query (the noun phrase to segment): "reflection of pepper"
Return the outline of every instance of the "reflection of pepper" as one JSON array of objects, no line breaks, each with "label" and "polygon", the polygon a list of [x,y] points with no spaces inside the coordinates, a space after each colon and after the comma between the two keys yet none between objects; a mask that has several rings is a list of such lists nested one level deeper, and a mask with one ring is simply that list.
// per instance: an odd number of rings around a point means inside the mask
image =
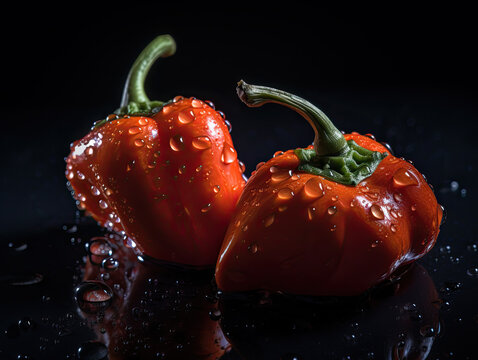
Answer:
[{"label": "reflection of pepper", "polygon": [[175,50],[174,40],[169,36],[160,36],[148,45],[135,62],[129,75],[120,109],[106,119],[97,123],[89,134],[82,139],[73,143],[67,162],[66,174],[80,208],[85,209],[102,225],[123,232],[136,243],[138,250],[145,254],[162,260],[192,265],[210,265],[214,264],[229,221],[245,182],[242,176],[242,166],[238,160],[228,128],[221,112],[215,110],[213,104],[193,98],[176,97],[168,102],[150,101],[144,91],[144,81],[149,68],[158,57],[172,55]]},{"label": "reflection of pepper", "polygon": [[230,347],[222,332],[218,322],[209,314],[217,311],[217,305],[206,296],[214,293],[210,281],[212,271],[208,269],[201,271],[186,271],[149,262],[139,263],[131,250],[123,246],[117,246],[114,239],[109,238],[107,246],[112,249],[112,258],[118,262],[118,266],[113,269],[98,265],[88,260],[85,266],[83,281],[102,281],[112,289],[113,296],[111,305],[96,314],[91,314],[80,311],[81,316],[91,321],[87,322],[95,331],[99,340],[107,346],[109,360],[134,359],[191,359],[212,360],[220,358]]},{"label": "reflection of pepper", "polygon": [[442,216],[442,211],[431,189],[423,177],[409,162],[391,155],[385,147],[369,137],[355,133],[343,135],[321,111],[304,99],[275,89],[252,86],[240,81],[237,93],[248,106],[259,106],[268,102],[283,104],[298,112],[309,121],[316,133],[314,144],[304,149],[290,150],[276,156],[258,168],[249,179],[227,232],[216,268],[216,280],[219,288],[225,291],[239,291],[263,289],[299,294],[320,295],[356,295],[387,278],[399,267],[411,263],[429,251],[436,241]]},{"label": "reflection of pepper", "polygon": [[300,297],[281,294],[253,293],[227,295],[221,296],[219,302],[222,315],[221,326],[233,348],[245,359],[388,359],[426,359],[440,330],[439,317],[439,297],[432,279],[425,269],[419,264],[413,264],[400,280],[381,284],[363,296],[351,297]]}]

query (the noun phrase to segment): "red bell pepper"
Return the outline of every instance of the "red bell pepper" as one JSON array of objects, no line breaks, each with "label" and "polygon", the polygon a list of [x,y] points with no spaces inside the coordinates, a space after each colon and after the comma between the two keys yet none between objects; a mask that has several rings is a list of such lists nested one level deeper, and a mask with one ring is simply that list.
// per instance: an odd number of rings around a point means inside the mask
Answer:
[{"label": "red bell pepper", "polygon": [[101,225],[117,231],[124,231],[130,242],[140,253],[161,260],[195,266],[214,265],[231,216],[245,183],[243,176],[243,166],[238,159],[223,113],[216,110],[211,102],[177,96],[168,102],[150,101],[144,90],[144,80],[151,66],[158,57],[172,55],[175,51],[175,42],[169,35],[156,37],[144,50],[133,65],[126,84],[121,106],[115,113],[96,123],[89,134],[72,144],[70,154],[67,158],[66,176],[71,186],[79,207],[87,211]]},{"label": "red bell pepper", "polygon": [[357,295],[388,278],[399,268],[411,263],[428,252],[436,242],[442,217],[442,211],[432,190],[420,172],[409,162],[394,156],[381,144],[369,137],[353,133],[343,135],[321,111],[306,100],[279,90],[247,84],[241,81],[237,93],[248,106],[259,106],[270,102],[282,104],[296,111],[309,121],[316,133],[313,146],[286,151],[259,165],[247,183],[227,232],[216,268],[216,283],[224,292],[260,289],[296,294],[323,296]]}]

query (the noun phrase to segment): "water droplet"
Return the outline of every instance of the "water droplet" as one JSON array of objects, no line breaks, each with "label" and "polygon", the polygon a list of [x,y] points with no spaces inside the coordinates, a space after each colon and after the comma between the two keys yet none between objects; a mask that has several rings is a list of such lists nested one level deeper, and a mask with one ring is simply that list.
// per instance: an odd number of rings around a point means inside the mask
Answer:
[{"label": "water droplet", "polygon": [[129,134],[134,135],[138,134],[142,131],[141,127],[135,126],[134,126],[130,128],[129,127],[128,132]]},{"label": "water droplet", "polygon": [[100,194],[100,193],[99,189],[94,186],[91,186],[91,193],[95,196],[99,196]]},{"label": "water droplet", "polygon": [[332,206],[327,209],[327,213],[330,215],[334,215],[337,211],[337,207],[336,206]]},{"label": "water droplet", "polygon": [[145,126],[146,124],[147,126],[148,120],[149,119],[144,118],[140,118],[138,121],[139,125]]},{"label": "water droplet", "polygon": [[256,243],[252,243],[252,244],[248,246],[248,249],[250,253],[254,254],[258,252],[258,245]]},{"label": "water droplet", "polygon": [[272,214],[270,215],[264,219],[264,226],[267,227],[271,226],[274,222],[275,218],[275,216],[276,215]]},{"label": "water droplet", "polygon": [[78,360],[106,360],[108,357],[108,349],[103,343],[95,341],[91,341],[82,344],[78,349]]},{"label": "water droplet", "polygon": [[110,271],[116,270],[119,266],[119,262],[115,259],[111,257],[107,257],[109,258],[106,258],[102,261],[101,266],[104,269]]},{"label": "water droplet", "polygon": [[145,145],[143,144],[145,144],[143,139],[135,139],[134,141],[134,145],[137,147],[141,147]]},{"label": "water droplet", "polygon": [[199,108],[203,107],[203,102],[201,100],[195,99],[193,100],[192,100],[191,104],[193,108]]},{"label": "water droplet", "polygon": [[282,151],[276,151],[273,155],[274,158],[278,156],[282,155],[285,153]]},{"label": "water droplet", "polygon": [[234,148],[228,144],[224,142],[224,146],[223,151],[221,157],[221,161],[226,164],[229,164],[233,162],[237,159],[237,154]]},{"label": "water droplet", "polygon": [[220,186],[219,185],[215,185],[213,188],[214,193],[217,193],[215,194],[219,193],[220,189]]},{"label": "water droplet", "polygon": [[394,193],[393,196],[395,200],[395,201],[399,202],[403,200],[403,198],[401,194],[399,193]]},{"label": "water droplet", "polygon": [[211,208],[211,203],[209,203],[201,209],[201,213],[205,213],[209,211]]},{"label": "water droplet", "polygon": [[4,276],[4,277],[8,282],[8,284],[15,286],[27,286],[37,284],[43,281],[44,277],[43,275],[38,273],[33,273],[35,274],[24,274],[20,275]]},{"label": "water droplet", "polygon": [[173,103],[179,102],[185,99],[184,98],[183,96],[175,96],[173,99]]},{"label": "water droplet", "polygon": [[107,239],[103,237],[94,237],[89,242],[85,244],[86,249],[89,255],[90,260],[92,264],[100,265],[105,258],[112,256],[113,250]]},{"label": "water droplet", "polygon": [[400,168],[394,173],[393,178],[394,184],[399,187],[412,186],[416,186],[418,185],[418,181],[413,174],[408,171],[408,170],[404,168]]},{"label": "water droplet", "polygon": [[176,135],[170,138],[170,140],[169,145],[170,143],[170,148],[174,151],[180,151],[184,149],[184,142],[183,138],[179,135]]},{"label": "water droplet", "polygon": [[274,166],[273,166],[269,169],[272,174],[271,175],[271,180],[274,182],[280,182],[289,179],[292,175],[292,171],[290,170],[284,169],[280,169]]},{"label": "water droplet", "polygon": [[338,195],[335,195],[331,197],[331,200],[335,202],[336,201],[340,198],[339,197]]},{"label": "water droplet", "polygon": [[[178,121],[182,124],[188,124],[194,121],[195,119],[195,115],[192,109],[188,111],[183,111],[178,114]],[[194,103],[194,100],[193,101]]]},{"label": "water droplet", "polygon": [[205,103],[213,109],[215,109],[215,105],[212,101],[208,100],[205,100]]},{"label": "water droplet", "polygon": [[390,229],[394,234],[397,230],[397,226],[392,224],[390,227]]},{"label": "water droplet", "polygon": [[416,211],[416,205],[412,205],[411,207],[411,211]]},{"label": "water droplet", "polygon": [[88,313],[96,313],[108,307],[111,303],[113,297],[113,293],[111,289],[104,282],[92,281],[86,281],[77,286],[75,290],[75,298],[81,310]]},{"label": "water droplet", "polygon": [[379,205],[373,204],[370,209],[371,211],[372,216],[377,219],[380,220],[384,219],[384,215],[383,211]]},{"label": "water droplet", "polygon": [[28,244],[25,243],[21,241],[12,241],[14,242],[9,242],[8,245],[9,248],[15,250],[13,251],[20,252],[25,250],[28,248]]},{"label": "water droplet", "polygon": [[78,170],[77,173],[77,177],[79,180],[83,180],[85,179],[85,175],[81,172]]},{"label": "water droplet", "polygon": [[287,210],[288,207],[286,205],[282,205],[278,207],[278,211],[281,212],[285,212],[283,211]]},{"label": "water droplet", "polygon": [[108,204],[103,200],[101,200],[103,199],[99,200],[99,207],[102,209],[106,209],[108,208]]},{"label": "water droplet", "polygon": [[478,277],[478,267],[472,267],[467,270],[467,275],[471,276],[472,277]]},{"label": "water droplet", "polygon": [[318,198],[323,196],[324,192],[322,183],[318,177],[312,177],[305,183],[304,187],[304,191],[306,195],[312,198]]},{"label": "water droplet", "polygon": [[186,169],[186,165],[181,165],[178,169],[178,173],[181,175],[185,173]]},{"label": "water droplet", "polygon": [[281,189],[277,192],[277,195],[278,199],[283,200],[289,200],[293,198],[294,194],[294,193],[290,188],[286,187]]},{"label": "water droplet", "polygon": [[434,327],[430,325],[425,325],[420,328],[420,334],[424,337],[433,337],[436,335],[436,331]]},{"label": "water droplet", "polygon": [[380,242],[379,240],[376,240],[372,242],[371,247],[374,248],[378,246]]},{"label": "water droplet", "polygon": [[200,172],[202,170],[203,166],[201,165],[199,165],[195,170],[196,172]]},{"label": "water droplet", "polygon": [[211,140],[206,136],[198,136],[200,137],[195,137],[192,141],[192,146],[197,149],[199,150],[203,150],[207,149],[211,147]]},{"label": "water droplet", "polygon": [[316,211],[316,208],[315,207],[311,207],[309,208],[308,209],[308,218],[309,220],[313,220],[315,211]]},{"label": "water droplet", "polygon": [[126,171],[128,172],[132,170],[135,166],[135,160],[132,160],[128,162],[126,167]]},{"label": "water droplet", "polygon": [[331,225],[333,226],[329,229],[331,232],[335,232],[337,227],[336,225]]},{"label": "water droplet", "polygon": [[86,152],[86,154],[90,156],[93,155],[94,151],[94,148],[92,147],[88,147],[85,152]]},{"label": "water droplet", "polygon": [[228,120],[224,120],[226,126],[229,133],[233,132],[232,131],[232,125]]},{"label": "water droplet", "polygon": [[259,162],[256,166],[256,171],[260,169],[265,163],[266,162]]}]

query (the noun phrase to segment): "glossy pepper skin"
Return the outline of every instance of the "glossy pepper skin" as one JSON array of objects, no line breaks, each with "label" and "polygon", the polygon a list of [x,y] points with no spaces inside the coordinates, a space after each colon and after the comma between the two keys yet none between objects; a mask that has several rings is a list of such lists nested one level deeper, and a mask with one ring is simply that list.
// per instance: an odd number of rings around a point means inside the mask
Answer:
[{"label": "glossy pepper skin", "polygon": [[222,112],[215,110],[212,103],[193,98],[176,97],[171,101],[164,103],[149,100],[144,93],[143,84],[147,71],[157,57],[172,55],[176,45],[170,36],[164,35],[157,38],[145,49],[133,66],[120,109],[105,120],[97,123],[85,137],[73,143],[68,157],[66,175],[80,208],[85,210],[103,226],[123,233],[127,236],[129,245],[135,247],[140,254],[169,262],[195,266],[210,266],[215,264],[220,246],[234,208],[244,186],[243,172]]},{"label": "glossy pepper skin", "polygon": [[[350,164],[343,152],[314,156],[322,150],[328,139],[339,138],[342,134],[334,127],[321,134],[330,123],[322,123],[325,115],[304,100],[274,89],[252,86],[240,81],[238,91],[244,102],[250,106],[259,106],[267,102],[281,103],[297,111],[309,120],[316,131],[316,139],[313,146],[281,153],[259,166],[247,183],[227,232],[216,267],[216,281],[219,288],[227,293],[260,289],[295,294],[318,296],[351,296],[360,294],[389,277],[399,268],[411,263],[428,252],[436,242],[442,217],[442,209],[438,204],[433,192],[420,172],[410,163],[394,156],[381,144],[369,137],[355,133],[343,135],[344,141],[364,155],[351,152],[355,165]],[[314,111],[321,119],[311,119]],[[312,155],[312,160],[303,154]],[[350,181],[354,184],[343,184]]]}]

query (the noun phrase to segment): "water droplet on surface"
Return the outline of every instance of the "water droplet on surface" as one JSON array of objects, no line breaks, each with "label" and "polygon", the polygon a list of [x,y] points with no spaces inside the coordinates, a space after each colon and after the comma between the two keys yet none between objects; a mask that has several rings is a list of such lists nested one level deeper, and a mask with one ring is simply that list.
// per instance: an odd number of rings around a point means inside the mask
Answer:
[{"label": "water droplet on surface", "polygon": [[252,244],[248,246],[248,249],[250,253],[254,254],[258,252],[258,245],[256,243],[252,243]]},{"label": "water droplet on surface", "polygon": [[260,169],[265,163],[266,162],[261,161],[263,162],[260,162],[257,164],[255,169],[256,171]]},{"label": "water droplet on surface", "polygon": [[475,278],[478,277],[478,267],[472,267],[468,269],[466,273],[467,273],[468,276],[475,277]]},{"label": "water droplet on surface", "polygon": [[[178,114],[178,119],[179,123],[186,125],[194,121],[195,119],[195,115],[192,109],[188,111],[183,111]],[[193,102],[195,101],[197,100],[193,100]]]},{"label": "water droplet on surface", "polygon": [[113,297],[113,292],[109,286],[104,283],[99,281],[86,281],[77,286],[75,290],[75,298],[81,310],[88,313],[96,313],[105,309],[110,305]]},{"label": "water droplet on surface", "polygon": [[398,229],[397,230],[397,226],[392,224],[390,227],[390,230],[394,233],[396,233]]},{"label": "water droplet on surface", "polygon": [[141,127],[135,126],[132,127],[128,129],[128,133],[131,135],[135,135],[141,133],[139,132],[143,132],[142,131]]},{"label": "water droplet on surface", "polygon": [[224,120],[226,126],[229,133],[233,132],[232,131],[232,125],[228,120]]},{"label": "water droplet on surface", "polygon": [[178,169],[178,173],[181,175],[185,173],[186,169],[186,165],[181,165]]},{"label": "water droplet on surface", "polygon": [[323,196],[324,194],[323,185],[319,178],[317,177],[312,177],[314,178],[310,178],[305,184],[304,187],[304,191],[307,196],[311,198],[318,198]]},{"label": "water droplet on surface", "polygon": [[217,193],[215,194],[219,193],[220,189],[220,186],[219,185],[215,185],[213,188],[214,193]]},{"label": "water droplet on surface", "polygon": [[408,171],[408,170],[404,168],[400,168],[394,173],[393,177],[393,181],[395,185],[399,187],[412,186],[416,186],[418,185],[418,181],[413,174]]},{"label": "water droplet on surface", "polygon": [[91,193],[95,196],[99,196],[100,194],[100,193],[99,189],[94,186],[91,186]]},{"label": "water droplet on surface", "polygon": [[184,142],[183,138],[179,135],[175,135],[170,138],[170,143],[169,141],[170,147],[173,151],[180,151],[184,149]]},{"label": "water droplet on surface", "polygon": [[201,213],[205,213],[209,211],[211,208],[211,203],[208,203],[207,205],[202,208],[201,209]]},{"label": "water droplet on surface", "polygon": [[274,223],[275,217],[275,216],[276,215],[272,214],[270,215],[264,219],[264,225],[266,228],[270,226]]},{"label": "water droplet on surface", "polygon": [[316,208],[315,207],[311,207],[309,208],[308,209],[308,218],[309,220],[313,220],[315,211],[316,211]]},{"label": "water droplet on surface", "polygon": [[145,145],[144,140],[142,139],[135,139],[134,141],[134,145],[137,147],[141,147]]},{"label": "water droplet on surface", "polygon": [[456,192],[459,188],[459,183],[456,181],[452,181],[450,184],[450,189],[452,192]]},{"label": "water droplet on surface", "polygon": [[80,180],[84,180],[85,178],[85,176],[82,172],[78,171],[77,172],[77,178]]},{"label": "water droplet on surface", "polygon": [[86,154],[90,156],[93,155],[94,151],[94,148],[92,147],[88,147],[85,152]]},{"label": "water droplet on surface", "polygon": [[203,107],[203,102],[201,100],[195,99],[193,100],[192,100],[191,104],[193,108],[199,108]]},{"label": "water droplet on surface", "polygon": [[424,337],[432,337],[436,335],[436,331],[434,327],[430,325],[425,325],[420,328],[420,334]]},{"label": "water droplet on surface", "polygon": [[327,213],[330,215],[332,215],[336,214],[337,210],[337,207],[336,206],[332,206],[327,209]]},{"label": "water droplet on surface", "polygon": [[412,205],[411,207],[411,211],[416,211],[416,205]]},{"label": "water droplet on surface", "polygon": [[273,155],[273,157],[276,157],[284,154],[284,152],[282,151],[276,151]]},{"label": "water droplet on surface", "polygon": [[213,109],[215,109],[215,105],[212,101],[208,100],[205,100],[205,103]]},{"label": "water droplet on surface", "polygon": [[329,229],[331,232],[335,232],[337,227],[336,225],[331,225],[333,226]]},{"label": "water droplet on surface", "polygon": [[145,126],[146,124],[147,126],[148,120],[149,119],[144,118],[140,118],[138,121],[139,125]]},{"label": "water droplet on surface", "polygon": [[221,161],[225,164],[229,164],[233,162],[237,159],[237,154],[234,148],[228,144],[224,142],[224,146],[223,151],[221,157]]},{"label": "water droplet on surface", "polygon": [[401,194],[399,193],[394,193],[393,196],[396,202],[399,202],[403,200],[403,198]]},{"label": "water droplet on surface", "polygon": [[289,200],[293,198],[294,194],[294,193],[291,189],[286,187],[287,188],[283,188],[278,191],[277,194],[278,199],[283,200]]},{"label": "water droplet on surface", "polygon": [[282,205],[278,207],[278,211],[281,212],[285,212],[283,211],[287,210],[288,207],[286,205]]},{"label": "water droplet on surface", "polygon": [[274,182],[280,182],[289,179],[292,175],[292,171],[290,170],[284,169],[280,169],[274,166],[273,166],[269,169],[272,174],[271,175],[271,180]]},{"label": "water droplet on surface", "polygon": [[108,349],[103,343],[95,341],[91,341],[82,344],[78,349],[78,360],[106,360],[108,357]]},{"label": "water droplet on surface", "polygon": [[377,219],[380,220],[384,219],[384,215],[383,211],[379,205],[373,204],[370,209],[372,216]]},{"label": "water droplet on surface", "polygon": [[103,200],[101,200],[103,199],[99,200],[99,207],[102,209],[106,209],[108,208],[108,204]]},{"label": "water droplet on surface", "polygon": [[111,257],[108,257],[102,261],[101,266],[104,269],[110,271],[116,270],[119,266],[119,262],[115,259]]},{"label": "water droplet on surface", "polygon": [[195,137],[192,141],[192,146],[197,149],[199,150],[203,150],[207,149],[211,147],[211,140],[206,136],[198,136],[200,137]]}]

